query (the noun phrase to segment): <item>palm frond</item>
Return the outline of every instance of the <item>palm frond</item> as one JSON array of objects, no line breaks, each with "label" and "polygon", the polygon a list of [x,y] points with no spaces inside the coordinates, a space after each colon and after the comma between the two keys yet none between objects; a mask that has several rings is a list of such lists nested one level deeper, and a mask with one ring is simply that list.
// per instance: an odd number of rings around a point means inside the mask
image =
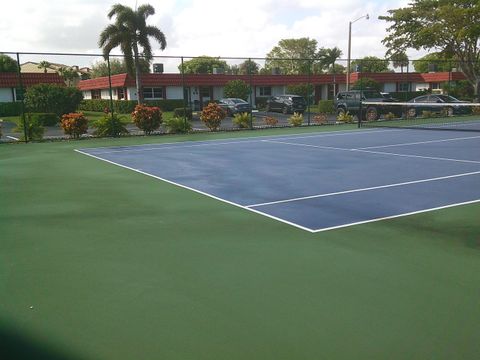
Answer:
[{"label": "palm frond", "polygon": [[153,37],[159,42],[161,50],[165,49],[167,45],[166,38],[164,34],[161,30],[154,26],[146,26],[145,29],[145,35]]},{"label": "palm frond", "polygon": [[156,14],[155,13],[155,9],[149,4],[145,4],[138,7],[137,12],[137,14],[141,16],[142,18],[146,19],[148,16]]}]

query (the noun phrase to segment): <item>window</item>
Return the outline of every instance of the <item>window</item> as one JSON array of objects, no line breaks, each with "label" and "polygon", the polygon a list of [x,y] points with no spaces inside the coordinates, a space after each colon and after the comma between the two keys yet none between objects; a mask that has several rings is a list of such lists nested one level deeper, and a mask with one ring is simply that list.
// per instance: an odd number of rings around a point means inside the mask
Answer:
[{"label": "window", "polygon": [[163,87],[157,87],[153,88],[143,88],[143,95],[144,99],[163,99],[164,97],[164,91]]},{"label": "window", "polygon": [[101,99],[101,90],[91,90],[91,99]]},{"label": "window", "polygon": [[123,88],[118,88],[117,91],[117,99],[120,100],[125,99],[125,89]]},{"label": "window", "polygon": [[271,92],[271,87],[259,87],[259,96],[271,96],[272,90]]},{"label": "window", "polygon": [[409,90],[409,83],[398,83],[398,91],[401,92],[408,92]]},{"label": "window", "polygon": [[20,101],[24,100],[24,90],[20,88],[16,88],[15,91],[15,101]]}]

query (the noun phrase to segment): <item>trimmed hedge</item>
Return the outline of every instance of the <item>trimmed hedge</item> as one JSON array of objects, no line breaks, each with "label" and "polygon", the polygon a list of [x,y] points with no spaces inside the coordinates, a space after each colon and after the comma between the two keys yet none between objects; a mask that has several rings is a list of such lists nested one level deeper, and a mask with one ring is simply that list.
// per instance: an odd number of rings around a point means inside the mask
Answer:
[{"label": "trimmed hedge", "polygon": [[332,100],[320,100],[318,103],[318,112],[320,113],[331,114],[335,114],[335,108],[334,101]]},{"label": "trimmed hedge", "polygon": [[192,120],[193,115],[192,110],[192,109],[187,107],[185,108],[181,107],[183,108],[175,108],[174,111],[174,117],[182,118],[186,117],[188,120]]},{"label": "trimmed hedge", "polygon": [[59,118],[56,114],[52,113],[30,113],[31,119],[34,120],[43,126],[54,126],[59,122]]},{"label": "trimmed hedge", "polygon": [[[110,108],[110,100],[106,99],[87,99],[89,100],[84,100],[80,103],[79,110],[86,111],[104,112],[105,110]],[[173,100],[167,99],[160,100],[148,100],[143,103],[148,106],[152,106],[159,107],[163,111],[174,111],[174,109],[183,106],[183,99],[177,99]],[[138,102],[134,100],[113,100],[114,111],[123,114],[132,113],[135,109],[138,104]]]},{"label": "trimmed hedge", "polygon": [[8,102],[6,103],[0,103],[0,116],[17,116],[21,114],[22,105],[21,102]]}]

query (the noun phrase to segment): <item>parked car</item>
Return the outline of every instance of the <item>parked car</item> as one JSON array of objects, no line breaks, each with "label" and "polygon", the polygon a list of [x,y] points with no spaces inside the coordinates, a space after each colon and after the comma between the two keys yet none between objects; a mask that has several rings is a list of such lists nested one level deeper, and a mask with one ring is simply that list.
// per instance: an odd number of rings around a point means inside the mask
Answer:
[{"label": "parked car", "polygon": [[297,113],[302,113],[306,110],[307,104],[305,98],[301,96],[295,95],[280,95],[276,96],[273,96],[268,99],[266,105],[266,112],[275,111],[279,111],[285,114],[299,112]]},{"label": "parked car", "polygon": [[422,114],[423,111],[428,111],[443,114],[447,116],[469,114],[472,109],[468,106],[459,106],[460,104],[464,104],[468,102],[458,100],[453,96],[437,94],[430,94],[428,95],[423,95],[409,100],[409,103],[416,104],[415,106],[407,107],[406,114],[409,117],[415,117]]},{"label": "parked car", "polygon": [[244,100],[239,98],[225,98],[220,100],[219,99],[218,105],[223,108],[226,112],[228,116],[233,116],[234,114],[243,113],[250,113],[252,109],[251,108],[250,104]]},{"label": "parked car", "polygon": [[[382,115],[393,113],[396,117],[401,117],[401,108],[397,106],[388,106],[388,103],[393,103],[399,101],[390,96],[386,96],[378,91],[368,89],[370,90],[358,90],[342,91],[337,94],[334,102],[337,115],[343,114],[347,112],[352,115],[359,115],[361,108],[363,119],[372,120],[377,120]],[[367,105],[360,107],[363,101],[382,103],[387,103],[387,105],[377,104],[379,105]]]}]

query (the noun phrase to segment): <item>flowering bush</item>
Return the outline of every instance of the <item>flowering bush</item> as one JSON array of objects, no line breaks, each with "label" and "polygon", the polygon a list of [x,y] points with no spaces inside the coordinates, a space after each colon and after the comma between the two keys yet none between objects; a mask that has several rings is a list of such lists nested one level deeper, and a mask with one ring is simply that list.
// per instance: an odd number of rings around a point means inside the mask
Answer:
[{"label": "flowering bush", "polygon": [[152,107],[144,105],[137,105],[131,115],[133,121],[138,128],[144,131],[146,135],[149,135],[152,131],[157,130],[160,126],[162,122],[162,113],[159,107]]},{"label": "flowering bush", "polygon": [[313,119],[314,119],[314,122],[320,125],[326,124],[327,122],[327,114],[325,113],[322,113],[315,115]]},{"label": "flowering bush", "polygon": [[266,125],[272,126],[276,126],[278,124],[278,120],[275,118],[270,116],[266,116],[268,117],[265,117],[265,121]]},{"label": "flowering bush", "polygon": [[77,139],[83,134],[87,132],[88,126],[88,120],[83,113],[71,113],[67,114],[64,114],[61,119],[61,126],[66,134],[71,136]]},{"label": "flowering bush", "polygon": [[220,126],[222,120],[226,117],[226,112],[218,104],[214,103],[209,103],[202,111],[200,117],[207,127],[212,131],[217,131]]}]

